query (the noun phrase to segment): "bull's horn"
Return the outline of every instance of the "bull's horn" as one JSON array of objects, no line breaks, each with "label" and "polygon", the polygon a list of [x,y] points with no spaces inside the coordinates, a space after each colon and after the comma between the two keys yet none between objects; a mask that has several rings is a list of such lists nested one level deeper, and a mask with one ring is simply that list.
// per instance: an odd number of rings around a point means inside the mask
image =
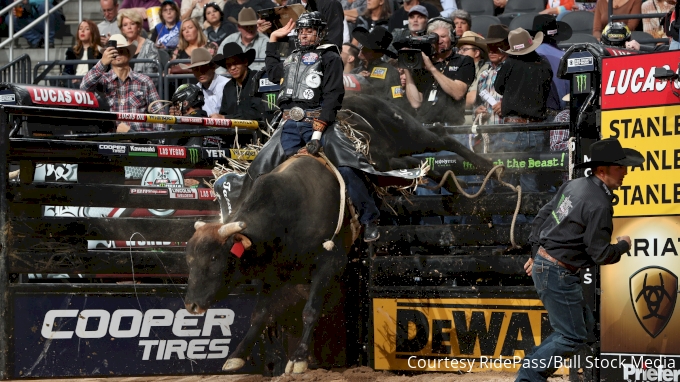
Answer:
[{"label": "bull's horn", "polygon": [[246,226],[245,222],[230,222],[232,223],[224,224],[218,231],[219,235],[223,238],[227,238],[232,235],[241,231],[246,228]]},{"label": "bull's horn", "polygon": [[196,221],[194,225],[194,227],[196,230],[205,225],[206,225],[206,223],[202,221]]}]

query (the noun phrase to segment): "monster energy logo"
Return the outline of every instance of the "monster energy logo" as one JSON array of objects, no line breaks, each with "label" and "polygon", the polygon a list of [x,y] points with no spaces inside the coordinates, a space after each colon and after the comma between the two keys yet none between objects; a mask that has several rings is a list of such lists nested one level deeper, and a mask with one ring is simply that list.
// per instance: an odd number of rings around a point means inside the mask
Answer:
[{"label": "monster energy logo", "polygon": [[587,81],[588,77],[587,74],[578,74],[574,76],[574,78],[576,89],[575,93],[585,93],[587,90]]},{"label": "monster energy logo", "polygon": [[198,149],[194,148],[189,148],[188,151],[188,155],[190,160],[192,164],[194,164],[198,162],[198,157],[199,157],[198,153]]},{"label": "monster energy logo", "polygon": [[435,166],[435,157],[427,157],[426,159],[426,163],[430,168],[430,170],[434,170]]},{"label": "monster energy logo", "polygon": [[269,110],[270,109],[271,110],[275,108],[276,102],[276,93],[269,93],[267,94],[266,95],[266,102]]}]

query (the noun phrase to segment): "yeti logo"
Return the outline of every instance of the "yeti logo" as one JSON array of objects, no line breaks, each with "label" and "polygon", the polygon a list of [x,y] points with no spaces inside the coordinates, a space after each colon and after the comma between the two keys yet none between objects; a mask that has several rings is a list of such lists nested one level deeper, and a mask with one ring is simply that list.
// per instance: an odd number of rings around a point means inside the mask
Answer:
[{"label": "yeti logo", "polygon": [[678,290],[678,279],[676,275],[664,268],[656,266],[649,266],[641,269],[631,276],[629,280],[631,302],[638,321],[646,332],[653,338],[659,335],[664,329],[670,320],[675,306]]}]

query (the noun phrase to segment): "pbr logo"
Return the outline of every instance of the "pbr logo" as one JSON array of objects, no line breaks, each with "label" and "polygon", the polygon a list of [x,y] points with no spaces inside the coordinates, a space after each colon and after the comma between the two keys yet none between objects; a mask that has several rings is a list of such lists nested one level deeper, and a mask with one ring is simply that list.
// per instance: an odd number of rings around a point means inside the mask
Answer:
[{"label": "pbr logo", "polygon": [[656,266],[649,266],[641,269],[631,276],[629,280],[631,301],[634,311],[639,322],[645,331],[653,338],[657,337],[665,328],[669,321],[673,313],[676,302],[678,291],[678,279],[676,275],[664,268]]}]

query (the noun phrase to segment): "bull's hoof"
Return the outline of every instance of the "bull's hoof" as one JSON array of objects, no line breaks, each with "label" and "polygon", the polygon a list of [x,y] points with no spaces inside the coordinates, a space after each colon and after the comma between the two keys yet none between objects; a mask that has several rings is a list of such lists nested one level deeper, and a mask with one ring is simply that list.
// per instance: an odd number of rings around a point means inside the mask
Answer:
[{"label": "bull's hoof", "polygon": [[228,359],[224,364],[222,368],[223,371],[233,371],[237,370],[241,368],[245,365],[245,360],[238,358],[234,358],[232,359]]},{"label": "bull's hoof", "polygon": [[308,368],[308,362],[306,361],[297,361],[299,362],[288,361],[288,362],[285,369],[285,374],[300,374],[305,372]]}]

